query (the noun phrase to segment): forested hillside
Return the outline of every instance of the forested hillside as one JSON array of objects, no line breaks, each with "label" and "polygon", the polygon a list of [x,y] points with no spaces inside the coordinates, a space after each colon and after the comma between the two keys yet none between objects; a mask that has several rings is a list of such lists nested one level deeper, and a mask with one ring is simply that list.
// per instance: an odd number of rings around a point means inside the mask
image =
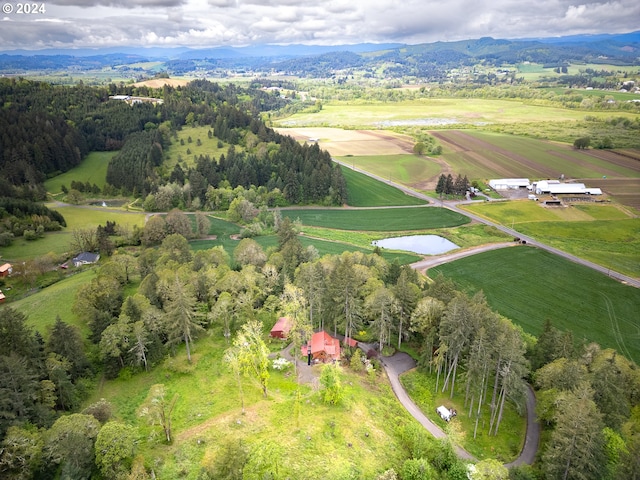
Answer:
[{"label": "forested hillside", "polygon": [[[249,188],[251,185],[281,192],[288,203],[309,203],[342,204],[346,199],[346,190],[340,169],[334,166],[329,155],[315,147],[302,146],[266,127],[260,116],[262,111],[282,107],[285,102],[279,95],[252,88],[245,89],[232,85],[222,86],[206,81],[195,81],[185,87],[154,89],[110,84],[105,87],[57,87],[44,83],[15,79],[0,79],[0,96],[4,108],[0,109],[0,197],[37,201],[45,200],[44,179],[78,166],[89,151],[119,150],[109,165],[104,195],[119,194],[143,198],[155,193],[168,182],[193,190],[201,205],[206,203],[205,193],[208,187],[217,188],[222,181],[225,186]],[[216,137],[221,145],[228,146],[227,154],[215,159],[207,154],[197,159],[197,166],[178,165],[176,170],[164,174],[158,170],[164,159],[164,151],[176,138],[176,131],[193,126],[210,126],[210,138]],[[115,94],[157,97],[164,101],[158,104],[141,101],[132,104],[109,98]],[[14,216],[4,209],[0,214],[4,220],[2,230],[20,236],[26,227],[36,229],[28,220],[25,228],[13,229]],[[97,187],[91,187],[92,194],[101,193]]]}]

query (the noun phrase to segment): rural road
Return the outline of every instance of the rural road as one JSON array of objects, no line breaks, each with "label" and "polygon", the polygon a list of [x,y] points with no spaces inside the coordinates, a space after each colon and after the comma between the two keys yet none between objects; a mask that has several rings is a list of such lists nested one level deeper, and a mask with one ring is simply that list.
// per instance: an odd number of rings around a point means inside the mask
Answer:
[{"label": "rural road", "polygon": [[[526,244],[537,247],[576,263],[600,272],[625,284],[638,288],[640,288],[640,280],[623,274],[555,248],[538,241],[515,230],[493,222],[487,219],[469,212],[458,206],[468,203],[473,203],[473,201],[456,201],[454,202],[437,202],[443,207],[468,217],[478,222],[494,227],[510,236],[517,237],[526,242]],[[400,190],[407,194],[426,201],[431,205],[436,205],[434,199],[412,189],[388,179],[380,177],[357,167],[353,166],[347,162],[343,162],[333,158],[333,161],[339,164],[368,176]],[[418,269],[423,270],[431,266],[426,266]]]}]

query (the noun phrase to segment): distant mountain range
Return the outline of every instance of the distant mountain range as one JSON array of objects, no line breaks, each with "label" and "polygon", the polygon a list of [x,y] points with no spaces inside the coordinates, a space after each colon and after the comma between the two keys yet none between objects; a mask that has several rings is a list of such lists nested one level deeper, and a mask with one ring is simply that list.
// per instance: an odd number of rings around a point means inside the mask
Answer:
[{"label": "distant mountain range", "polygon": [[388,76],[412,75],[425,78],[436,78],[445,68],[482,63],[497,65],[513,64],[527,61],[559,66],[574,62],[601,63],[620,65],[640,65],[640,30],[632,33],[609,35],[578,35],[563,37],[506,40],[487,37],[453,42],[438,42],[414,45],[392,43],[321,46],[313,45],[259,45],[243,47],[222,47],[199,49],[182,47],[166,48],[117,47],[93,49],[0,50],[0,73],[21,73],[33,70],[87,70],[109,66],[124,66],[144,62],[160,62],[160,68],[175,75],[196,71],[212,71],[218,69],[244,69],[280,72],[311,77],[332,75],[337,71],[353,69],[376,69],[384,67]]}]

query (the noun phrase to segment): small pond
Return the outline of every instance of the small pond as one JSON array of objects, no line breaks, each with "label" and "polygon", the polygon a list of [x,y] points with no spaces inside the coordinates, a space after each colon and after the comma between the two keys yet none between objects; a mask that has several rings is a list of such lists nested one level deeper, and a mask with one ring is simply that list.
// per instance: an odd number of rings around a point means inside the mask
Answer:
[{"label": "small pond", "polygon": [[384,248],[407,251],[413,252],[413,253],[434,255],[441,254],[459,248],[459,246],[444,238],[436,235],[413,235],[411,236],[405,236],[388,238],[372,242],[372,245]]}]

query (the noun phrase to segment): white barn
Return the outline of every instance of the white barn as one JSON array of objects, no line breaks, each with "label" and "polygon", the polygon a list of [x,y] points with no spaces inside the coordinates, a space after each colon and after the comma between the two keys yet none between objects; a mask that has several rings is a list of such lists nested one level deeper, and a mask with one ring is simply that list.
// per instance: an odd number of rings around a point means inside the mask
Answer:
[{"label": "white barn", "polygon": [[600,188],[587,188],[585,184],[581,183],[562,183],[557,180],[544,180],[533,183],[532,187],[536,194],[549,194],[553,195],[562,194],[578,194],[599,195],[603,194]]},{"label": "white barn", "polygon": [[529,179],[525,178],[505,178],[501,179],[492,179],[489,181],[489,185],[492,189],[497,190],[506,190],[524,188],[529,187],[530,183]]}]

